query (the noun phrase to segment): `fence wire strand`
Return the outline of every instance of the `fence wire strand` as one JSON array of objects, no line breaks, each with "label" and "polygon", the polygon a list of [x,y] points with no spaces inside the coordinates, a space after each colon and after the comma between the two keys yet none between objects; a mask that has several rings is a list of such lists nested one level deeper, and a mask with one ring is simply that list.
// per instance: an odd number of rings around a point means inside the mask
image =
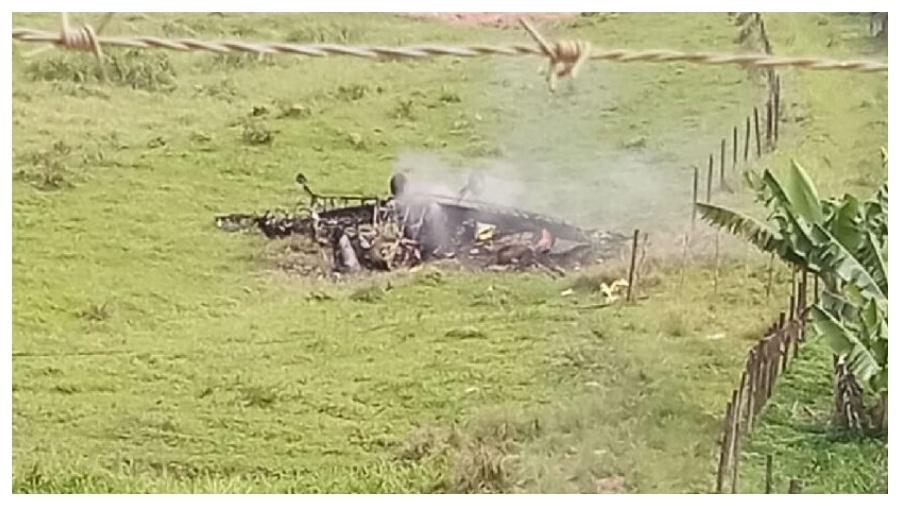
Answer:
[{"label": "fence wire strand", "polygon": [[66,23],[59,32],[22,28],[12,29],[12,39],[24,42],[49,43],[64,49],[98,51],[101,46],[114,46],[141,49],[163,49],[177,51],[201,51],[219,53],[243,52],[261,54],[283,54],[312,57],[349,56],[372,59],[393,58],[428,58],[440,56],[468,57],[537,55],[549,58],[552,66],[560,62],[571,63],[575,60],[600,60],[624,63],[637,62],[666,63],[684,62],[707,65],[734,65],[763,68],[794,67],[815,70],[845,70],[861,72],[888,72],[888,63],[869,60],[842,60],[814,57],[778,57],[766,54],[735,54],[666,50],[591,49],[591,44],[584,41],[562,41],[554,43],[489,45],[479,44],[453,45],[422,44],[406,46],[353,45],[317,43],[313,44],[278,42],[247,42],[235,40],[208,41],[191,38],[171,38],[151,36],[101,36],[88,25],[71,29]]}]

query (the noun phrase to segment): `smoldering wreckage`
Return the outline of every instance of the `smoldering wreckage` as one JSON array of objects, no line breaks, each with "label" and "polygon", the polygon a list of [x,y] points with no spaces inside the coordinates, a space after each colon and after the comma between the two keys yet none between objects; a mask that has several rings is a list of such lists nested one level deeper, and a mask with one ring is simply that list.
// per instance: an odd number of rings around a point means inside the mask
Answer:
[{"label": "smoldering wreckage", "polygon": [[410,175],[397,173],[390,179],[390,196],[324,195],[313,191],[302,172],[295,177],[306,197],[291,210],[270,210],[260,214],[233,214],[216,216],[216,224],[221,230],[232,231],[257,229],[270,239],[301,235],[316,245],[334,274],[354,273],[366,270],[385,271],[416,267],[424,262],[451,260],[468,267],[496,270],[515,270],[538,269],[553,275],[563,275],[566,270],[618,256],[627,243],[627,237],[617,233],[585,229],[555,218],[528,211],[496,205],[478,200],[479,178],[477,174],[469,177],[468,183],[455,195],[426,194],[410,190]]}]

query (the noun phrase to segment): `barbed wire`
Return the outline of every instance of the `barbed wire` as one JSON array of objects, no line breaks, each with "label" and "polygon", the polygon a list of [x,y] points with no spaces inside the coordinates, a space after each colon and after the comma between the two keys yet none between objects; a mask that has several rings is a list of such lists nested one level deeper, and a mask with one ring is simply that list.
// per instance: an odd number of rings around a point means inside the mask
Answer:
[{"label": "barbed wire", "polygon": [[464,58],[486,56],[512,56],[535,55],[550,58],[548,78],[553,89],[556,77],[574,76],[585,60],[603,60],[623,63],[636,62],[669,63],[682,62],[707,65],[734,65],[763,68],[794,67],[812,70],[845,70],[861,72],[888,72],[888,63],[868,60],[842,60],[814,57],[778,57],[766,54],[736,54],[666,50],[591,49],[591,43],[583,41],[563,41],[549,43],[523,19],[522,23],[538,45],[520,44],[490,45],[480,44],[451,45],[423,44],[404,46],[350,45],[323,43],[249,42],[234,40],[207,41],[191,38],[171,38],[151,36],[101,36],[88,25],[73,30],[65,19],[59,33],[28,28],[13,28],[12,39],[24,42],[49,43],[61,48],[72,50],[92,51],[99,56],[101,46],[114,46],[141,49],[164,49],[176,51],[203,51],[223,54],[237,52],[261,54],[285,54],[312,57],[349,56],[373,59],[413,59],[449,56]]}]

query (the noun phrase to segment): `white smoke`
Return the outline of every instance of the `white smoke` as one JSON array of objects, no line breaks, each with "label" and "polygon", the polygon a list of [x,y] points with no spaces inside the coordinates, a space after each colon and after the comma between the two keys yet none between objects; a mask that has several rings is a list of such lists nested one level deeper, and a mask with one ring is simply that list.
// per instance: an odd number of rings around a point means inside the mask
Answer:
[{"label": "white smoke", "polygon": [[432,153],[408,152],[401,155],[395,165],[395,171],[404,173],[407,178],[407,192],[421,194],[432,194],[456,197],[469,183],[473,174],[479,174],[478,189],[471,199],[548,214],[587,228],[627,231],[636,226],[659,228],[675,222],[683,224],[690,214],[690,171],[678,171],[620,153],[612,153],[606,156],[602,165],[584,167],[572,162],[555,164],[507,157],[503,159],[473,160],[470,167],[457,166]]},{"label": "white smoke", "polygon": [[[664,234],[681,235],[691,223],[693,164],[701,165],[700,195],[705,195],[705,156],[718,145],[708,133],[685,130],[662,140],[652,137],[649,123],[679,125],[678,117],[634,118],[629,116],[628,102],[623,95],[626,88],[633,103],[636,85],[647,87],[637,93],[669,93],[652,79],[636,80],[626,74],[642,70],[622,65],[592,63],[584,68],[577,81],[564,81],[556,94],[549,93],[531,67],[516,61],[498,61],[494,68],[495,78],[485,85],[478,97],[469,97],[488,110],[503,110],[496,128],[501,134],[488,136],[495,140],[501,156],[466,160],[464,164],[428,152],[404,152],[398,158],[394,169],[408,173],[410,191],[457,196],[474,171],[482,175],[481,191],[476,199],[552,215],[586,228],[628,233],[635,228],[660,236]],[[658,73],[672,72],[668,67],[658,66]],[[684,115],[696,114],[685,109]]]}]

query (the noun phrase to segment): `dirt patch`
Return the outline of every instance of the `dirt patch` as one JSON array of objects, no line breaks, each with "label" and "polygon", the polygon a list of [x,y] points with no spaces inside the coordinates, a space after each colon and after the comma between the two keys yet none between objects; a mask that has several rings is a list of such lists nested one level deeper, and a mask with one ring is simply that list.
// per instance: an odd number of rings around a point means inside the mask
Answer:
[{"label": "dirt patch", "polygon": [[617,475],[607,477],[598,479],[595,480],[596,489],[597,493],[622,493],[626,492],[624,476]]},{"label": "dirt patch", "polygon": [[497,13],[459,12],[461,13],[409,13],[410,16],[421,18],[431,18],[459,24],[475,24],[502,27],[516,25],[519,19],[524,17],[529,20],[546,21],[569,18],[579,15],[579,13],[515,13],[511,12]]}]

